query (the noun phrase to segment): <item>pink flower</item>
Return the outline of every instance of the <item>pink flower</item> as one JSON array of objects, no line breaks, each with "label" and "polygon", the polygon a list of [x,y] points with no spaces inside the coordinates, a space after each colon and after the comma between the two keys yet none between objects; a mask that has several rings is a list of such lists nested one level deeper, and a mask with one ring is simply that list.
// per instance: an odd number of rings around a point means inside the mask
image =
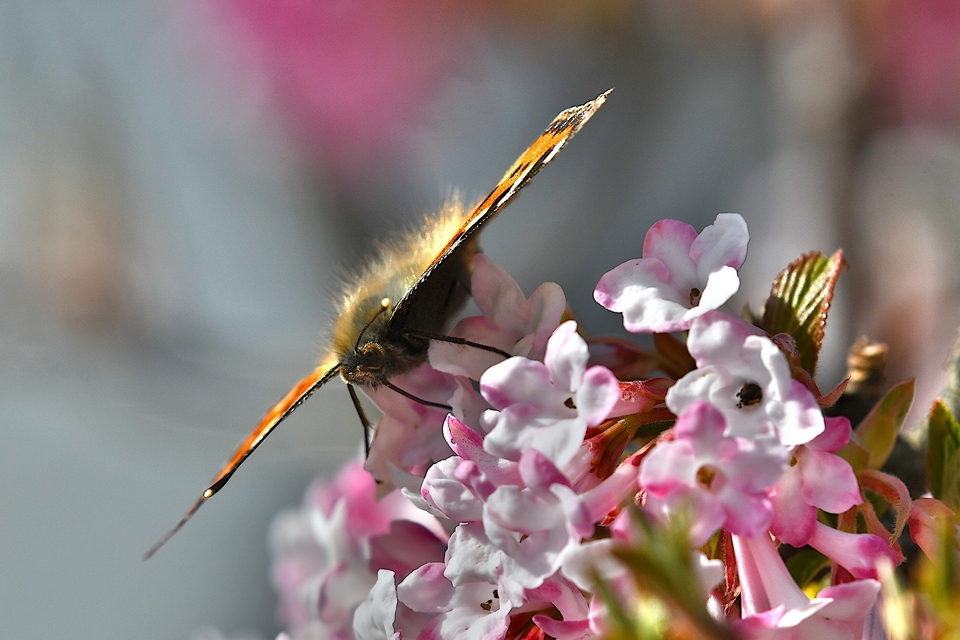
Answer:
[{"label": "pink flower", "polygon": [[373,477],[363,469],[360,460],[354,459],[345,464],[334,479],[318,478],[306,490],[305,509],[310,512],[318,512],[318,517],[326,519],[332,518],[334,508],[342,501],[346,510],[345,521],[348,535],[356,539],[386,534],[389,530],[392,522],[399,519],[412,520],[422,523],[429,522],[429,518],[410,505],[400,495],[390,495],[381,500],[377,499],[377,484]]},{"label": "pink flower", "polygon": [[[511,354],[542,360],[547,341],[559,325],[566,307],[566,299],[560,287],[553,283],[544,283],[527,299],[520,288],[510,275],[483,254],[475,256],[471,284],[471,293],[482,315],[464,318],[451,331],[449,335],[466,339],[474,343],[496,348]],[[432,366],[438,370],[479,380],[484,371],[503,360],[502,356],[492,352],[441,341],[433,341],[430,346],[429,357]]]},{"label": "pink flower", "polygon": [[710,404],[702,401],[695,403],[680,416],[674,428],[675,440],[660,442],[642,461],[640,471],[640,486],[648,492],[647,507],[656,510],[674,511],[687,505],[691,519],[691,543],[696,546],[705,543],[717,529],[723,528],[740,535],[753,536],[766,530],[772,518],[772,506],[767,493],[787,466],[786,451],[770,438],[745,439],[724,435],[727,429],[723,414]]},{"label": "pink flower", "polygon": [[817,521],[814,526],[814,530],[807,543],[809,545],[849,572],[855,579],[877,578],[877,565],[884,559],[889,560],[892,566],[899,564],[900,559],[885,541],[877,535],[848,533],[835,529]]},{"label": "pink flower", "polygon": [[677,416],[697,401],[708,401],[724,414],[731,436],[750,437],[766,434],[777,436],[782,445],[790,447],[808,442],[824,431],[824,420],[817,401],[805,386],[792,378],[786,358],[774,343],[757,329],[733,317],[714,311],[705,314],[693,322],[687,341],[687,347],[699,368],[684,376],[667,392],[666,404]]},{"label": "pink flower", "polygon": [[366,597],[375,580],[369,569],[362,539],[353,538],[348,531],[346,501],[340,500],[327,518],[317,511],[280,514],[274,522],[271,532],[271,541],[275,556],[272,569],[274,586],[280,594],[281,616],[289,629],[298,637],[309,629],[336,638],[348,638],[352,623],[353,611]]},{"label": "pink flower", "polygon": [[425,561],[443,556],[442,530],[433,517],[418,509],[396,491],[378,502],[376,495],[376,483],[370,475],[362,470],[359,459],[345,466],[333,481],[316,481],[308,490],[303,509],[279,513],[271,528],[270,539],[273,556],[272,581],[280,596],[280,617],[295,637],[317,634],[333,638],[350,638],[355,608],[367,599],[370,589],[376,584],[375,567],[371,569],[372,551],[376,551],[378,559],[404,572],[404,564],[392,560],[381,549],[391,547],[401,541]]},{"label": "pink flower", "polygon": [[396,618],[397,596],[393,572],[381,569],[378,573],[377,582],[371,590],[367,600],[359,605],[355,612],[353,622],[353,631],[357,640],[400,640],[402,632],[394,630],[394,623]]},{"label": "pink flower", "polygon": [[[623,510],[609,527],[612,537],[584,542],[565,556],[562,569],[563,574],[583,591],[596,593],[598,579],[614,594],[619,602],[629,606],[640,597],[634,574],[619,560],[614,558],[613,551],[639,547],[645,543],[644,537],[635,525],[636,521],[630,510]],[[548,623],[549,628],[537,622],[548,634],[559,637],[552,629],[566,633],[568,638],[593,637],[606,637],[608,612],[604,599],[595,595],[591,600],[588,615],[578,619],[565,614],[563,623]],[[704,600],[723,577],[723,566],[719,560],[708,560],[704,554],[696,550],[691,550],[692,565],[697,583]]]},{"label": "pink flower", "polygon": [[533,621],[547,636],[561,640],[577,640],[588,637],[591,633],[589,617],[590,609],[584,596],[578,589],[562,578],[557,577],[545,582],[542,586],[528,593],[531,600],[540,601],[546,603],[557,610],[561,616],[560,621],[547,615],[539,614],[533,616]]},{"label": "pink flower", "polygon": [[[446,409],[426,405],[407,398],[386,386],[375,390],[363,389],[384,414],[377,426],[369,455],[364,466],[380,482],[389,481],[391,464],[405,471],[420,475],[434,461],[449,457],[451,453],[443,437],[442,426],[447,413]],[[447,405],[460,387],[455,377],[432,369],[429,365],[425,364],[413,370],[395,377],[391,380],[394,385],[424,400]]]},{"label": "pink flower", "polygon": [[735,625],[735,630],[749,640],[822,640],[827,638],[860,639],[863,635],[864,625],[874,606],[880,590],[880,584],[875,580],[862,580],[824,589],[813,600],[809,599],[793,580],[769,536],[764,534],[751,538],[733,537],[741,586],[742,620]]},{"label": "pink flower", "polygon": [[456,455],[434,464],[426,473],[421,490],[422,497],[442,514],[455,522],[481,521],[483,512],[483,503],[500,485],[511,484],[518,485],[522,483],[517,462],[502,459],[484,450],[482,437],[451,414],[444,424],[444,432],[451,447]]},{"label": "pink flower", "polygon": [[570,487],[568,479],[544,456],[534,448],[523,452],[519,465],[522,485],[501,485],[485,501],[483,516],[484,531],[489,540],[504,553],[503,581],[529,589],[537,588],[560,568],[565,554],[578,547],[583,539],[593,534],[595,524],[636,489],[636,467],[629,461],[600,485],[580,495]]},{"label": "pink flower", "polygon": [[[495,457],[483,449],[480,435],[450,415],[446,426],[449,442],[458,455],[436,463],[426,474],[422,490],[423,498],[440,513],[463,524],[455,531],[448,548],[446,576],[456,584],[475,581],[476,549],[481,548],[491,557],[497,558],[496,569],[484,575],[491,582],[498,581],[514,603],[522,601],[526,590],[538,588],[560,568],[564,554],[593,533],[595,524],[636,489],[636,469],[634,460],[625,461],[612,476],[580,495],[571,487],[569,479],[548,459],[536,449],[525,450],[518,463]],[[469,577],[460,576],[458,566],[472,573]],[[463,550],[469,550],[469,561],[461,561]],[[482,524],[482,534],[473,526]]]},{"label": "pink flower", "polygon": [[445,575],[446,567],[443,563],[432,563],[423,566],[411,574],[397,586],[399,601],[414,611],[432,614],[435,616],[419,635],[422,640],[501,640],[505,635],[510,623],[509,614],[514,605],[501,595],[496,583],[484,580],[466,581],[455,584]]},{"label": "pink flower", "polygon": [[480,380],[481,393],[497,411],[486,411],[483,421],[492,426],[484,441],[484,449],[495,455],[516,461],[527,448],[535,448],[561,467],[572,459],[580,447],[588,426],[594,426],[602,422],[620,399],[619,384],[611,372],[602,366],[586,367],[589,355],[586,343],[576,332],[576,323],[571,321],[560,326],[548,340],[544,363],[516,356],[487,370]]},{"label": "pink flower", "polygon": [[793,455],[793,464],[777,482],[771,495],[774,507],[774,517],[770,530],[782,541],[798,548],[807,544],[814,532],[818,509],[833,513],[841,513],[862,502],[859,486],[851,465],[831,452],[840,450],[850,438],[851,429],[849,420],[842,417],[825,419],[826,431],[807,444],[797,447]]},{"label": "pink flower", "polygon": [[623,314],[624,326],[628,331],[640,333],[651,332],[664,333],[688,329],[693,321],[707,311],[719,308],[740,288],[737,271],[744,261],[749,237],[745,222],[739,214],[719,214],[713,225],[708,226],[698,235],[692,226],[676,220],[662,220],[651,227],[644,240],[642,258],[624,263],[603,276],[597,285],[594,295],[596,301],[606,308]]}]

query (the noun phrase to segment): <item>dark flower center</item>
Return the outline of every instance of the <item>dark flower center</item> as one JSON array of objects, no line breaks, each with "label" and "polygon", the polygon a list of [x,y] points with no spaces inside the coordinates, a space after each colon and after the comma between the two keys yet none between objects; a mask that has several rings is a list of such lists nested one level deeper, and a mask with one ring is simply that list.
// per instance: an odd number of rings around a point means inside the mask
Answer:
[{"label": "dark flower center", "polygon": [[709,465],[704,465],[697,470],[696,477],[697,482],[708,490],[710,489],[717,475],[717,470]]},{"label": "dark flower center", "polygon": [[499,599],[498,590],[494,588],[493,593],[493,598],[484,602],[480,603],[481,609],[489,613],[492,609],[494,599]]},{"label": "dark flower center", "polygon": [[740,390],[735,396],[740,399],[736,406],[739,408],[754,406],[760,403],[763,398],[762,390],[760,386],[754,382],[747,382],[744,383]]}]

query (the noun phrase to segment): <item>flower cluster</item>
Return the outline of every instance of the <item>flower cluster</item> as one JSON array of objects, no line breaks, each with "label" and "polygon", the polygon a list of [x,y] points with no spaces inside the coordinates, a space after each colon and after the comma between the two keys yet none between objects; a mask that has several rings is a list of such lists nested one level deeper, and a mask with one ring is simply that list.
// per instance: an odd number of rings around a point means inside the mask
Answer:
[{"label": "flower cluster", "polygon": [[[655,334],[655,352],[620,338],[584,338],[567,314],[564,294],[555,284],[542,285],[529,299],[502,269],[480,254],[475,260],[472,291],[481,315],[463,319],[450,334],[513,356],[438,341],[431,344],[429,363],[393,381],[416,397],[451,406],[449,412],[382,389],[372,397],[384,412],[365,466],[380,486],[354,462],[331,484],[312,487],[305,508],[279,517],[273,529],[274,581],[281,595],[281,617],[294,638],[430,639],[548,637],[570,639],[602,637],[630,612],[652,583],[682,616],[660,619],[663,637],[707,637],[709,625],[740,638],[881,638],[878,570],[904,560],[897,538],[906,526],[925,550],[935,545],[934,522],[950,511],[930,497],[912,501],[902,482],[878,470],[886,455],[855,437],[846,416],[823,416],[845,389],[821,393],[812,375],[841,258],[807,254],[780,275],[762,316],[747,321],[722,309],[739,287],[737,271],[746,257],[748,232],[739,214],[722,214],[700,234],[683,222],[664,219],[648,231],[640,258],[618,266],[600,279],[594,299],[621,315],[627,332]],[[663,571],[689,574],[689,580],[649,580],[655,570],[633,559],[652,546],[650,530],[674,527],[682,524],[680,559]],[[895,522],[890,532],[863,491],[881,496]],[[820,558],[800,581],[784,558]],[[877,435],[881,419],[868,417],[858,428]],[[700,630],[685,636],[681,618]]]}]

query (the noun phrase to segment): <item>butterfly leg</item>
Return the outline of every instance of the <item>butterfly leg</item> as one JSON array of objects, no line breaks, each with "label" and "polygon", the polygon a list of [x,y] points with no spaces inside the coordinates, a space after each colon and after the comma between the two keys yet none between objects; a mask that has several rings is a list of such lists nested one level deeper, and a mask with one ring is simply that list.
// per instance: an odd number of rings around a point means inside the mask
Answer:
[{"label": "butterfly leg", "polygon": [[389,388],[399,394],[422,405],[448,410],[452,410],[451,406],[444,404],[425,400],[414,395],[398,387],[388,381],[383,384]]},{"label": "butterfly leg", "polygon": [[359,398],[352,384],[348,384],[347,388],[354,406],[362,425],[363,431],[363,436],[365,451],[365,459],[369,458],[371,443],[371,436],[372,426],[363,409]]},{"label": "butterfly leg", "polygon": [[512,355],[498,348],[473,342],[459,337],[435,334],[419,331],[407,331],[404,333],[420,338],[422,338],[466,346],[483,350],[498,354],[508,360]]}]

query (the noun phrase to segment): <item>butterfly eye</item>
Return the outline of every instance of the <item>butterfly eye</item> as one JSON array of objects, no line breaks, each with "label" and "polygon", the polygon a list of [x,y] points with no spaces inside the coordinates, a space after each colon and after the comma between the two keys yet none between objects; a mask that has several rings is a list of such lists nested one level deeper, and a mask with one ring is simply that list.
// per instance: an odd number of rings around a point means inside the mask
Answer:
[{"label": "butterfly eye", "polygon": [[385,360],[385,353],[383,347],[379,344],[375,342],[369,342],[361,347],[358,352],[360,356],[360,367],[367,369],[378,370],[382,368]]}]

